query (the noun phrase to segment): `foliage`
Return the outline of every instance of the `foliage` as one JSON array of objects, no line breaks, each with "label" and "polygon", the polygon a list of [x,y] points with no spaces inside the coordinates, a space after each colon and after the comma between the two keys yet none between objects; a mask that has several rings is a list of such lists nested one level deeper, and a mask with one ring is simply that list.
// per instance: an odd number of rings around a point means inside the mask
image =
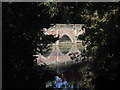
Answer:
[{"label": "foliage", "polygon": [[[1,28],[3,29],[2,36],[3,44],[2,42],[3,48],[3,68],[4,72],[3,73],[4,77],[8,76],[13,79],[16,77],[12,72],[17,69],[20,69],[29,67],[33,67],[33,59],[34,59],[32,55],[35,54],[36,51],[42,53],[42,51],[47,51],[46,48],[49,48],[49,44],[50,44],[56,41],[56,37],[55,39],[54,36],[49,35],[49,36],[44,35],[43,27],[44,28],[49,28],[51,23],[67,23],[65,24],[74,23],[84,23],[86,28],[85,31],[84,35],[79,36],[79,39],[84,40],[83,44],[87,46],[86,47],[82,52],[82,60],[91,62],[93,63],[80,71],[84,74],[88,73],[88,77],[91,76],[107,76],[107,78],[114,79],[119,78],[118,75],[119,77],[120,63],[119,59],[120,57],[120,47],[119,49],[120,43],[119,45],[120,37],[119,39],[120,34],[119,11],[120,7],[119,3],[80,3],[76,2],[74,3],[50,2],[46,2],[44,3],[3,3],[2,10],[3,27]],[[26,80],[26,78],[23,79]]]},{"label": "foliage", "polygon": [[47,8],[48,9],[43,10],[44,13],[49,14],[52,19],[52,23],[56,23],[69,24],[73,24],[71,23],[75,24],[84,23],[82,22],[81,13],[84,8],[85,3],[73,2],[75,3],[65,2],[66,3],[60,2],[45,2],[43,3],[38,3],[39,6],[43,6]]},{"label": "foliage", "polygon": [[[28,75],[29,69],[32,73],[33,72],[34,64],[34,59],[33,55],[36,54],[36,51],[40,53],[44,52],[42,51],[48,51],[45,49],[49,49],[49,46],[59,38],[56,38],[52,35],[45,35],[43,29],[44,28],[48,28],[52,25],[50,25],[51,21],[52,18],[50,17],[51,15],[47,13],[44,13],[44,9],[45,10],[48,8],[44,6],[38,6],[38,3],[16,3],[10,3],[6,2],[2,4],[2,17],[3,23],[2,30],[3,28],[2,36],[3,44],[2,42],[3,50],[3,74],[5,79],[3,80],[4,84],[4,87],[9,87],[10,82],[9,84],[7,81],[10,80],[11,84],[17,84],[13,82],[18,82],[21,82],[18,84],[19,87],[22,82],[27,81],[26,78],[29,77],[31,78],[29,74]],[[18,74],[17,75],[18,71],[23,73]],[[38,80],[36,79],[40,77],[37,77],[33,79]],[[30,85],[26,84],[24,85],[29,85],[25,87],[28,87]],[[18,81],[17,80],[18,77],[19,77]],[[22,78],[24,79],[22,80],[21,78]],[[17,86],[17,85],[15,86],[16,88]],[[25,70],[26,72],[23,71]],[[23,77],[21,76],[25,76]],[[25,74],[26,73],[28,74]]]},{"label": "foliage", "polygon": [[87,55],[86,59],[93,61],[91,68],[93,71],[96,77],[98,75],[104,76],[110,79],[116,79],[118,74],[119,74],[118,69],[119,71],[119,63],[120,65],[119,59],[120,53],[119,44],[118,42],[120,41],[119,37],[120,33],[120,24],[118,19],[120,15],[119,12],[120,6],[119,8],[119,3],[88,3],[87,2],[86,7],[82,12],[82,13],[81,17],[85,20],[86,24],[85,28],[86,28],[85,32],[86,33],[78,38],[84,40],[84,42],[87,46],[85,51],[85,55]]}]

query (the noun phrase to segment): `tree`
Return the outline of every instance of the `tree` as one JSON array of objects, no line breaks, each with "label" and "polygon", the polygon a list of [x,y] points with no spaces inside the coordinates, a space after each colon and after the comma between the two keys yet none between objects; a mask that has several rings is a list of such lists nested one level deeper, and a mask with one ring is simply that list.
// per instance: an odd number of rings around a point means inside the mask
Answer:
[{"label": "tree", "polygon": [[94,73],[94,77],[96,77],[96,78],[100,76],[110,80],[114,80],[118,79],[120,67],[120,62],[119,60],[120,56],[120,52],[119,43],[118,43],[120,40],[119,36],[120,34],[120,26],[119,19],[120,15],[119,12],[120,6],[119,8],[119,3],[87,3],[85,7],[86,7],[83,11],[81,17],[85,20],[86,26],[85,34],[81,36],[79,36],[79,40],[80,39],[84,40],[84,42],[87,46],[85,52],[84,52],[87,57],[85,58],[88,60],[92,61],[91,69]]},{"label": "tree", "polygon": [[[33,72],[34,62],[33,63],[34,59],[33,55],[36,53],[36,48],[39,48],[39,53],[43,53],[42,52],[45,48],[49,49],[49,45],[47,44],[50,44],[56,41],[59,38],[56,38],[52,35],[45,35],[43,29],[44,28],[49,28],[51,23],[51,19],[52,19],[50,14],[46,14],[44,10],[49,10],[49,8],[44,6],[38,6],[38,3],[16,3],[8,3],[8,2],[2,4],[2,15],[3,25],[2,30],[3,28],[2,35],[3,44],[2,42],[3,50],[2,49],[3,54],[3,75],[4,79],[3,80],[3,84],[4,88],[6,87],[30,87],[29,84],[29,83],[24,85],[22,86],[22,82],[30,81],[27,78],[29,77],[32,78],[33,75],[30,77],[30,72],[32,73]],[[33,81],[38,79],[39,81],[39,77],[37,76],[36,76]],[[12,84],[14,85],[16,86],[12,86]],[[36,83],[32,84],[35,85]],[[20,84],[19,82],[20,80]],[[18,82],[18,86],[17,84]]]},{"label": "tree", "polygon": [[[83,57],[82,61],[83,60],[92,62],[92,65],[90,62],[90,67],[86,67],[85,74],[87,70],[88,71],[93,71],[91,72],[93,73],[89,75],[94,75],[94,77],[102,76],[107,77],[110,79],[117,79],[119,75],[120,65],[119,59],[120,57],[119,39],[120,33],[119,28],[120,30],[120,24],[118,19],[120,15],[119,14],[119,3],[80,3],[76,2],[74,3],[50,2],[46,2],[44,3],[3,3],[2,9],[3,28],[3,34],[2,32],[3,41],[2,46],[3,44],[3,73],[4,77],[7,77],[7,75],[13,80],[15,76],[15,75],[14,71],[18,69],[27,68],[33,68],[33,55],[35,54],[36,50],[41,53],[47,48],[49,49],[49,44],[50,44],[54,42],[59,38],[53,38],[55,37],[51,35],[47,36],[44,33],[43,28],[49,28],[51,23],[55,24],[58,23],[63,23],[67,24],[72,23],[76,24],[77,23],[84,23],[86,28],[85,31],[84,35],[78,37],[82,40],[85,42],[83,42],[86,46],[85,51],[84,49],[82,53]],[[23,81],[27,80],[25,76]],[[35,48],[37,48],[38,46],[39,50]],[[29,76],[27,73],[27,77]],[[39,78],[35,78],[36,80]]]}]

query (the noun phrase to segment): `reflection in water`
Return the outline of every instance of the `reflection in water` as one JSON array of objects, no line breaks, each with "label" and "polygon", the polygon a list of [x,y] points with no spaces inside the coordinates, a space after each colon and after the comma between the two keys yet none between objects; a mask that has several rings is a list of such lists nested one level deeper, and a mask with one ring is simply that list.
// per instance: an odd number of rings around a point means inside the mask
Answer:
[{"label": "reflection in water", "polygon": [[52,47],[50,47],[46,52],[42,52],[41,55],[45,57],[47,57],[51,54],[52,50]]},{"label": "reflection in water", "polygon": [[59,43],[59,47],[60,51],[64,54],[67,54],[71,49],[73,45],[72,43]]},{"label": "reflection in water", "polygon": [[[84,49],[84,48],[81,43],[77,43],[65,42],[59,42],[59,43],[57,46],[56,44],[52,45],[48,51],[44,53],[41,54],[39,59],[46,63],[46,64],[50,65],[51,64],[60,65],[61,63],[65,63],[65,65],[69,65],[66,63],[72,62],[70,61],[74,60],[74,55],[76,59],[79,55],[80,56],[81,51]],[[76,61],[82,61],[80,59]],[[71,58],[72,55],[73,58]]]},{"label": "reflection in water", "polygon": [[[76,51],[79,55],[80,53],[84,48],[84,46],[80,43],[75,43],[77,44],[68,42],[67,43],[63,42],[60,42],[59,45],[53,45],[50,49],[49,51],[42,55],[41,59],[45,59],[42,61],[44,61],[48,64],[50,68],[52,68],[56,69],[59,74],[63,74],[66,80],[71,83],[73,82],[77,82],[81,87],[88,88],[88,90],[94,90],[92,85],[91,83],[92,79],[91,78],[93,75],[91,71],[89,71],[89,66],[90,62],[80,61],[82,60],[80,60],[76,62],[71,60],[69,56],[70,53],[76,53]],[[45,58],[42,58],[43,57]]]}]

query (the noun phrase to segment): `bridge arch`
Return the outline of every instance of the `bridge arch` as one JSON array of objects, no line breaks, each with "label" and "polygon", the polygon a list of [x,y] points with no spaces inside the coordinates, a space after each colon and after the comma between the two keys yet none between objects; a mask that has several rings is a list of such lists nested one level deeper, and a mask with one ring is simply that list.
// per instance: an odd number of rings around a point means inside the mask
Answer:
[{"label": "bridge arch", "polygon": [[67,41],[72,42],[72,41],[68,35],[63,35],[59,40],[59,42],[66,42]]},{"label": "bridge arch", "polygon": [[[71,42],[74,43],[74,41],[71,36],[67,33],[62,33],[64,34],[60,35],[60,39],[61,38],[64,36],[68,36],[69,39],[70,37]],[[58,42],[60,42],[59,40]]]}]

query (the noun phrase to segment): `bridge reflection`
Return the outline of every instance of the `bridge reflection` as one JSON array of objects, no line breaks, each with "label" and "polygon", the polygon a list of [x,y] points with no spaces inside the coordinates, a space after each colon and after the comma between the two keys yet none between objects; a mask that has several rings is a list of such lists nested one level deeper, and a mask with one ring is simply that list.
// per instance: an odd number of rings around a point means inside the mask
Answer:
[{"label": "bridge reflection", "polygon": [[57,45],[53,44],[49,50],[45,53],[43,54],[39,54],[39,57],[37,59],[37,64],[40,65],[44,62],[46,64],[51,66],[52,65],[58,65],[59,63],[59,65],[64,63],[66,65],[70,62],[72,61],[70,57],[71,52],[72,53],[76,53],[80,54],[81,52],[81,48],[83,47],[81,43],[74,43],[68,42],[70,43],[66,42],[60,42],[59,45]]}]

